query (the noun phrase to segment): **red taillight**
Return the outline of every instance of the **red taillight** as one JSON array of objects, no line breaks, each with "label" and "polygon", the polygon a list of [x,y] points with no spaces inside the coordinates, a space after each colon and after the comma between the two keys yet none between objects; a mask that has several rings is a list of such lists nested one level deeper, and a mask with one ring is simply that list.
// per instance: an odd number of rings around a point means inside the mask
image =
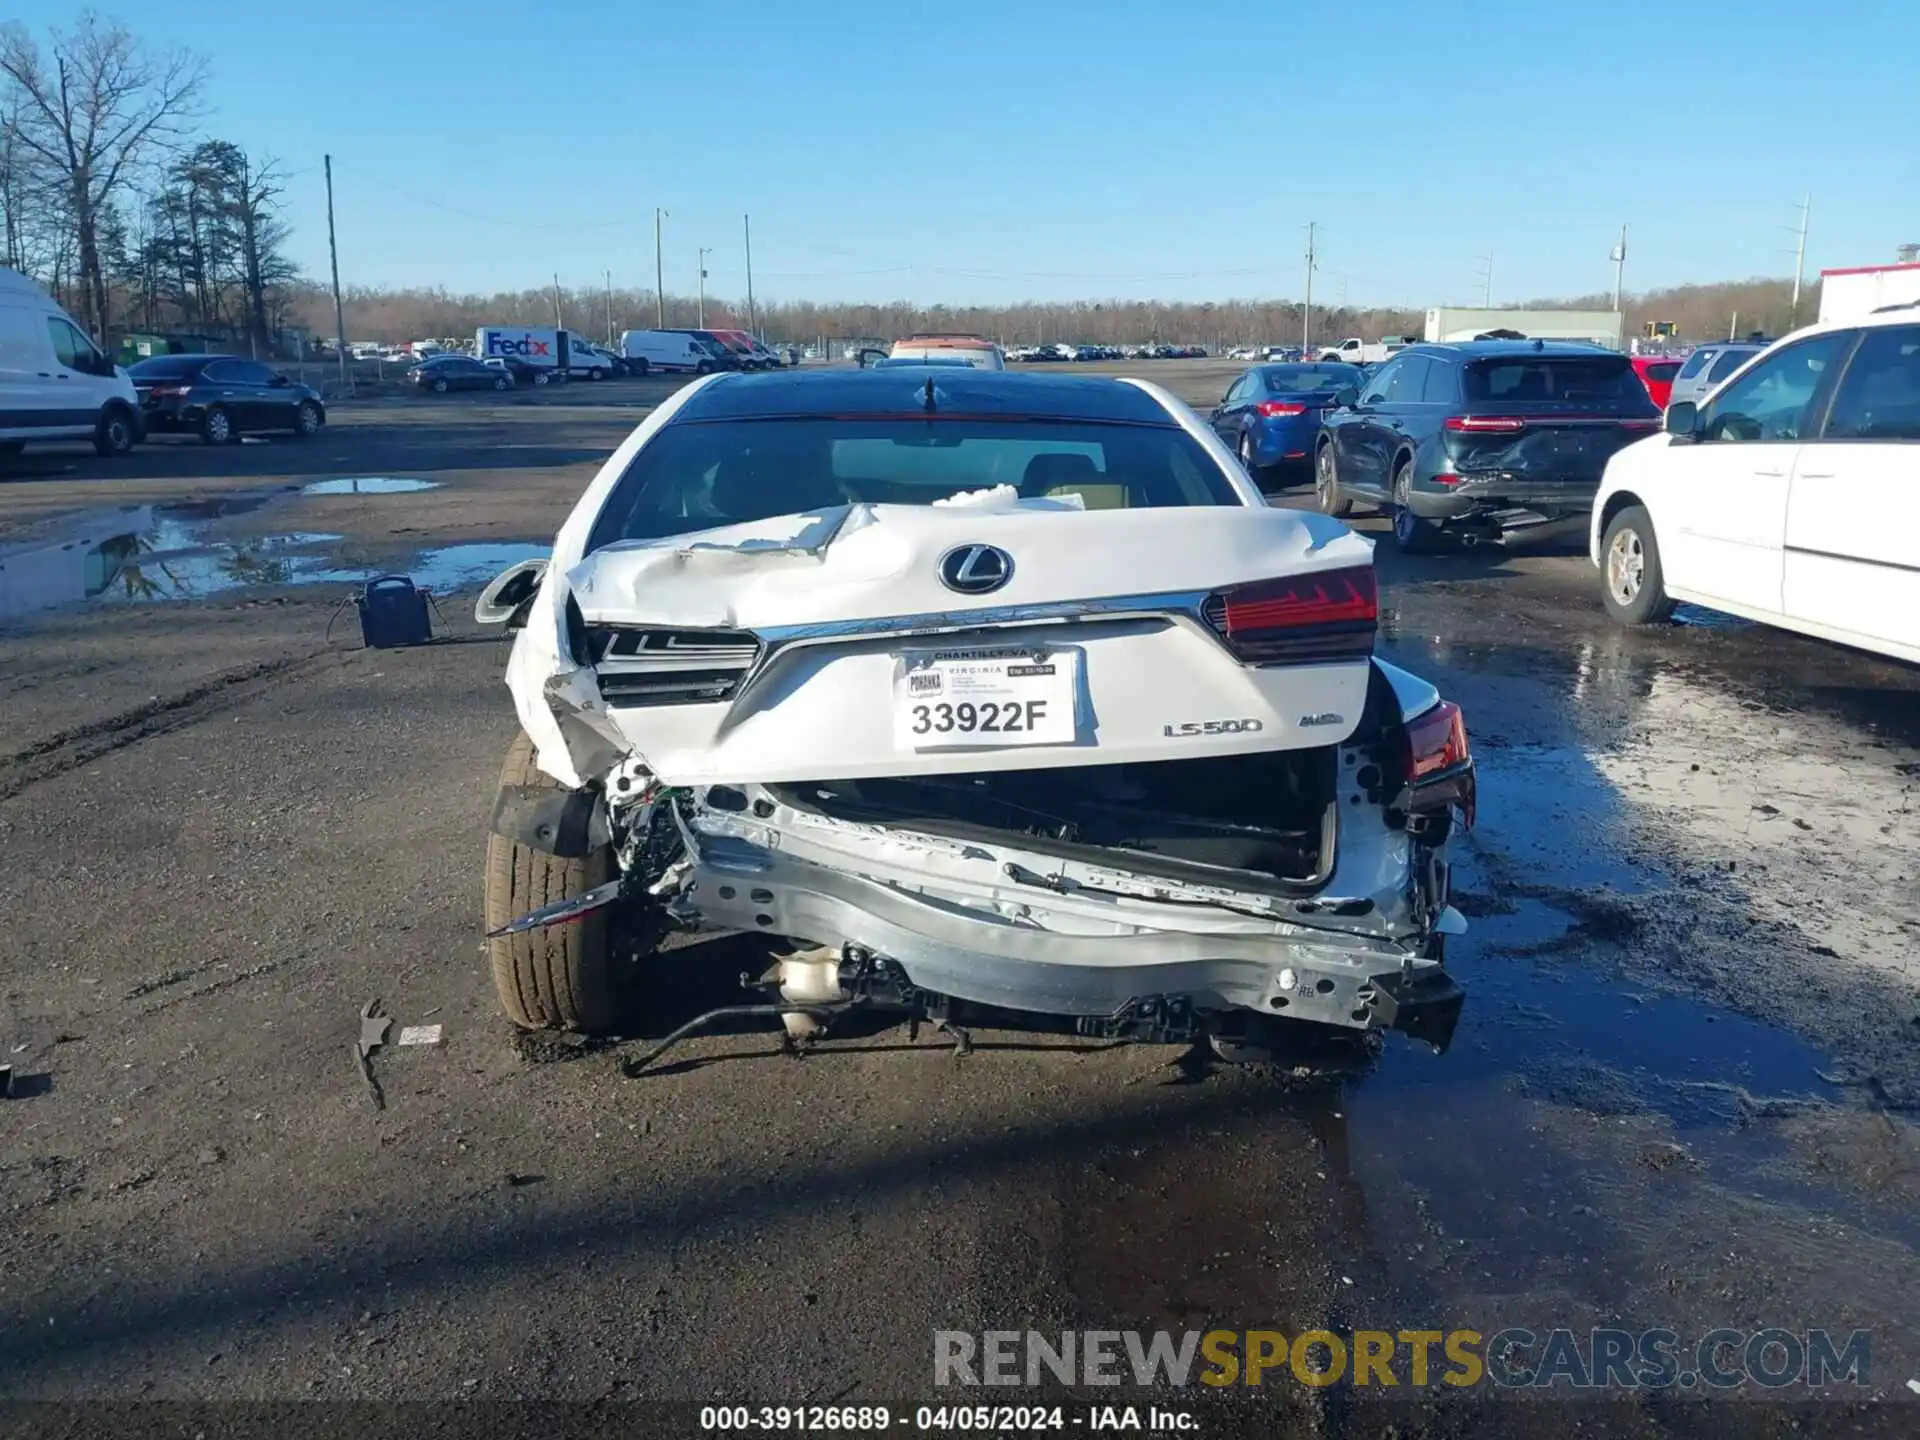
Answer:
[{"label": "red taillight", "polygon": [[1518,434],[1526,429],[1529,421],[1520,417],[1482,416],[1451,416],[1444,419],[1444,428],[1450,432],[1472,434]]},{"label": "red taillight", "polygon": [[1407,779],[1411,784],[1432,778],[1463,764],[1471,758],[1463,714],[1458,704],[1442,700],[1438,705],[1405,725],[1408,742]]},{"label": "red taillight", "polygon": [[1269,400],[1258,403],[1255,408],[1259,415],[1269,418],[1298,415],[1304,413],[1308,407],[1304,403],[1273,401]]},{"label": "red taillight", "polygon": [[1377,583],[1372,566],[1363,565],[1235,587],[1212,596],[1206,606],[1207,618],[1239,659],[1251,664],[1305,664],[1363,657],[1371,653],[1378,624]]}]

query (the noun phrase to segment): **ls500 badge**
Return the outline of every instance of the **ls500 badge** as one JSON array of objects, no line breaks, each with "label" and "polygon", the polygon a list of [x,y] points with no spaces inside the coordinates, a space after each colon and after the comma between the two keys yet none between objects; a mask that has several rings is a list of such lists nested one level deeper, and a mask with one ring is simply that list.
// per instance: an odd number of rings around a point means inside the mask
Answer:
[{"label": "ls500 badge", "polygon": [[1264,730],[1263,722],[1256,718],[1245,718],[1172,723],[1163,725],[1163,736],[1170,738],[1179,738],[1252,733]]}]

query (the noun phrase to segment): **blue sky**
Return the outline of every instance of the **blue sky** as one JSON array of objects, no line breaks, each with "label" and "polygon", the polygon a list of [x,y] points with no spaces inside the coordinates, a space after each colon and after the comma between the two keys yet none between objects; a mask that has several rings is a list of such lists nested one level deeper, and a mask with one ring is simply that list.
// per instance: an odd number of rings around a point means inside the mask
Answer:
[{"label": "blue sky", "polygon": [[[1852,3],[1438,0],[1022,0],[724,0],[720,3],[590,0],[417,0],[404,4],[340,0],[234,24],[181,26],[173,9],[106,0],[99,7],[155,41],[189,40],[213,62],[207,128],[287,166],[295,258],[315,277],[327,273],[321,154],[333,152],[343,281],[485,290],[563,284],[652,283],[654,206],[665,206],[667,288],[692,292],[698,246],[712,246],[710,291],[743,294],[742,214],[753,215],[755,288],[762,296],[938,301],[1299,295],[1306,222],[1319,222],[1318,300],[1409,304],[1480,303],[1483,257],[1492,252],[1495,303],[1605,289],[1618,225],[1630,224],[1627,288],[1790,272],[1798,200],[1813,194],[1808,269],[1890,260],[1896,243],[1920,240],[1919,6]],[[72,20],[79,5],[13,0],[10,14],[36,27]]]}]

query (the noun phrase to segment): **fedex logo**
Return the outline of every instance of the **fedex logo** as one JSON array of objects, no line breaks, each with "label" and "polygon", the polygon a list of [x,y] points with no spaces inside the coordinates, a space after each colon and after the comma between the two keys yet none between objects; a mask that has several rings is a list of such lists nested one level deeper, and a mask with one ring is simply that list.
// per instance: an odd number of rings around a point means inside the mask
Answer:
[{"label": "fedex logo", "polygon": [[517,339],[491,332],[487,337],[486,351],[488,355],[551,356],[550,342],[536,339],[529,335],[523,335]]}]

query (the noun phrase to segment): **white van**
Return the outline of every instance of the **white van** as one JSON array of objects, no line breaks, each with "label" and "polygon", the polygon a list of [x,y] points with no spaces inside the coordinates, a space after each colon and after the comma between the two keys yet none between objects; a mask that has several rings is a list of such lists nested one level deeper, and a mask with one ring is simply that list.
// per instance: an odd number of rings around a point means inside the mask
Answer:
[{"label": "white van", "polygon": [[90,439],[101,456],[125,454],[142,436],[138,397],[128,373],[102,354],[81,329],[31,278],[11,270],[0,268],[0,455],[16,454],[29,442]]},{"label": "white van", "polygon": [[682,331],[648,330],[622,332],[618,354],[627,361],[630,373],[643,375],[653,370],[707,374],[721,367],[710,350],[695,336]]}]

